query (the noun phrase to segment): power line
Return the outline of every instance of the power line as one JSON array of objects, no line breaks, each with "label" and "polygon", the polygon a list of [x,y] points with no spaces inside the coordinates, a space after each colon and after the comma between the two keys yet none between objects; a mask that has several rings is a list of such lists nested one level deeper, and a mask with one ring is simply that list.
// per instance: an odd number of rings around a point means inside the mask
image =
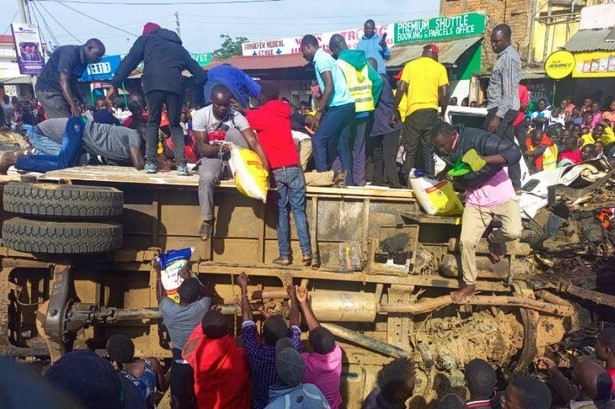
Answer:
[{"label": "power line", "polygon": [[[67,5],[60,1],[56,0],[51,0],[81,15],[97,22],[106,26],[125,33],[131,35],[135,37],[139,37],[139,35],[133,33],[107,23],[101,20],[84,13],[72,7]],[[42,0],[36,0],[39,2]],[[107,4],[112,4],[110,3],[104,3]],[[32,3],[34,3],[33,0]],[[96,3],[99,4],[101,3]]]},{"label": "power line", "polygon": [[18,13],[18,11],[16,11],[9,24],[8,24],[6,29],[5,29],[3,34],[6,34],[9,30],[11,26],[11,25],[13,22]]},{"label": "power line", "polygon": [[81,40],[80,40],[74,35],[65,28],[64,25],[59,22],[53,15],[53,14],[49,12],[46,8],[42,2],[40,5],[55,22],[70,36],[74,39],[79,43],[81,43]]},{"label": "power line", "polygon": [[83,4],[112,5],[141,6],[177,5],[212,5],[219,4],[223,5],[230,4],[243,4],[260,3],[279,2],[283,0],[241,0],[219,1],[202,1],[198,0],[194,1],[188,1],[156,2],[128,2],[114,1],[106,2],[86,0],[64,0],[60,1],[56,0],[35,0],[40,2],[45,1],[55,1],[62,4],[64,3]]},{"label": "power line", "polygon": [[55,42],[56,46],[60,45],[60,43],[57,39],[55,35],[49,26],[46,20],[40,10],[36,4],[36,3],[32,2],[33,8],[34,11],[38,13],[49,35],[54,42]]}]

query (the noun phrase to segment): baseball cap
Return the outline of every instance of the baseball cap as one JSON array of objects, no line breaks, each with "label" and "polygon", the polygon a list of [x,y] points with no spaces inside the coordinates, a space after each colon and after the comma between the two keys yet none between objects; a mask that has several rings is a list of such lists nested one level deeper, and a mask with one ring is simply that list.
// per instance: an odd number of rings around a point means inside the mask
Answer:
[{"label": "baseball cap", "polygon": [[437,55],[439,54],[439,47],[435,44],[431,43],[426,45],[422,48],[425,50],[429,50],[433,53]]},{"label": "baseball cap", "polygon": [[293,343],[287,336],[278,340],[276,344],[276,370],[280,381],[287,386],[294,387],[300,384],[305,371],[305,365],[299,352],[294,347]]}]

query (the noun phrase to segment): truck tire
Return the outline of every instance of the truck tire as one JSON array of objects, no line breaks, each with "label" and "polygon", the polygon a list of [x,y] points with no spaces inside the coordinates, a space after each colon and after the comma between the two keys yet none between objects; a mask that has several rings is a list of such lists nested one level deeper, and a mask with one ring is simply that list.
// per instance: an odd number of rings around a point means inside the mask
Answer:
[{"label": "truck tire", "polygon": [[123,210],[123,192],[115,188],[71,185],[20,183],[9,183],[4,187],[3,202],[5,211],[20,215],[35,217],[43,216],[47,218],[94,218],[111,217],[121,215]]},{"label": "truck tire", "polygon": [[56,222],[35,221],[17,217],[3,222],[2,229],[2,242],[5,247],[22,252],[53,254],[86,254],[107,252],[121,247],[123,231],[121,224],[111,223]]}]

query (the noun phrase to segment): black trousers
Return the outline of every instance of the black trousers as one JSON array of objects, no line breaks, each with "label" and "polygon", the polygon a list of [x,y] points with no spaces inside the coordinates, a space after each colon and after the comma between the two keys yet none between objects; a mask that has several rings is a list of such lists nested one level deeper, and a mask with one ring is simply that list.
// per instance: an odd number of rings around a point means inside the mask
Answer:
[{"label": "black trousers", "polygon": [[149,118],[147,125],[146,148],[146,163],[156,163],[159,131],[163,107],[166,103],[167,114],[172,140],[174,147],[174,157],[176,165],[184,165],[186,162],[184,150],[184,135],[180,123],[181,116],[183,105],[183,95],[162,91],[150,91],[145,96],[148,108]]},{"label": "black trousers", "polygon": [[181,364],[176,362],[175,359],[181,359],[181,350],[173,348],[173,354],[174,360],[171,367],[170,388],[172,397],[177,401],[177,409],[196,409],[197,407],[194,389],[194,379],[193,370],[189,364]]},{"label": "black trousers", "polygon": [[368,157],[373,165],[372,178],[372,184],[377,186],[386,185],[396,188],[402,188],[397,171],[396,159],[400,144],[400,138],[401,130],[397,130],[386,134],[372,136],[368,138]]},{"label": "black trousers", "polygon": [[[517,115],[518,111],[512,110],[508,110],[504,118],[500,119],[499,125],[495,133],[499,137],[514,143],[515,134],[513,125],[512,124]],[[518,190],[521,186],[521,171],[520,164],[516,163],[508,166],[508,173],[514,188]],[[491,121],[496,114],[497,108],[489,109],[484,125],[484,129],[487,130]]]},{"label": "black trousers", "polygon": [[435,171],[435,167],[433,155],[433,144],[431,138],[431,130],[438,120],[436,109],[422,109],[414,112],[405,118],[403,129],[404,144],[406,152],[406,157],[403,166],[404,175],[408,176],[412,168],[419,168],[432,176]]}]

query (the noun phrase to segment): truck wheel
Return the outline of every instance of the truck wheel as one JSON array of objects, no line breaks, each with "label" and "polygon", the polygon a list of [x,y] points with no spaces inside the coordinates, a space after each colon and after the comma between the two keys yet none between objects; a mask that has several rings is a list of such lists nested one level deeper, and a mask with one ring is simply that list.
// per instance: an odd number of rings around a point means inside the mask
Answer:
[{"label": "truck wheel", "polygon": [[114,188],[71,185],[20,183],[10,183],[4,187],[3,202],[5,211],[21,215],[38,217],[43,216],[50,218],[96,218],[117,216],[122,214],[123,208],[123,192]]},{"label": "truck wheel", "polygon": [[63,254],[78,254],[101,253],[121,248],[123,231],[121,224],[111,223],[54,222],[29,220],[17,217],[3,222],[2,228],[2,241],[4,246],[17,251],[32,253]]}]

